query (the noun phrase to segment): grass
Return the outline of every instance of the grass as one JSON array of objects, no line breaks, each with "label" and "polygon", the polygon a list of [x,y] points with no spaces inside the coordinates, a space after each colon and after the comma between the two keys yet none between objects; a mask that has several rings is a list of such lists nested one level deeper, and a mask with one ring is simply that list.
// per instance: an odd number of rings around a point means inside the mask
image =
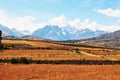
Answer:
[{"label": "grass", "polygon": [[10,64],[6,65],[0,65],[0,80],[9,80],[7,79],[12,80],[120,80],[120,75],[119,77],[120,71],[120,66],[118,65],[57,65],[49,64],[51,65],[46,64],[38,65],[34,64],[26,65],[13,65]]},{"label": "grass", "polygon": [[[53,42],[54,43],[50,42],[36,41],[16,40],[2,40],[2,43],[8,45],[14,45],[14,47],[18,46],[22,47],[20,46],[26,45],[34,47],[40,47],[40,49],[28,49],[26,50],[22,48],[17,50],[16,48],[12,49],[4,50],[0,52],[0,61],[1,59],[0,68],[0,80],[45,80],[120,80],[120,76],[119,78],[120,72],[120,50],[102,48],[98,47],[96,47],[98,48],[86,46],[88,47],[77,45],[79,46],[70,45],[70,46],[58,44]],[[48,48],[49,47],[52,49],[48,50]],[[44,50],[43,48],[44,46]]]},{"label": "grass", "polygon": [[[85,47],[68,46],[50,42],[39,41],[35,41],[19,40],[2,40],[2,42],[3,44],[14,45],[14,47],[18,47],[17,46],[15,46],[19,44],[18,48],[20,47],[21,49],[13,49],[13,50],[11,49],[5,50],[0,53],[0,58],[3,59],[11,59],[13,57],[17,58],[24,57],[35,60],[76,60],[74,59],[78,60],[82,59],[91,60],[119,60],[120,58],[120,50],[110,49],[97,48]],[[29,46],[29,45],[33,47],[33,49],[27,49],[23,47],[25,44]],[[34,47],[41,47],[38,49],[34,49]],[[27,47],[26,45],[25,47]],[[44,50],[43,48],[44,46]],[[22,47],[24,48],[21,48]],[[48,49],[49,48],[51,49]]]}]

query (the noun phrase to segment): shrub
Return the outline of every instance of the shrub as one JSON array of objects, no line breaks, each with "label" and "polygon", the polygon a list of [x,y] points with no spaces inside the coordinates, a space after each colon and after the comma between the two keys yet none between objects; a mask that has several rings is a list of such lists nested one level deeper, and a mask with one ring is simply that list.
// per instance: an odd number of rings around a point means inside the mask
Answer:
[{"label": "shrub", "polygon": [[74,49],[77,54],[81,54],[78,48],[76,48]]},{"label": "shrub", "polygon": [[0,50],[2,50],[3,49],[3,45],[1,43],[0,45]]},{"label": "shrub", "polygon": [[22,58],[21,56],[20,63],[25,64],[29,64],[30,62],[27,58],[23,57]]},{"label": "shrub", "polygon": [[18,63],[18,59],[12,58],[10,60],[11,65],[12,64],[17,64]]}]

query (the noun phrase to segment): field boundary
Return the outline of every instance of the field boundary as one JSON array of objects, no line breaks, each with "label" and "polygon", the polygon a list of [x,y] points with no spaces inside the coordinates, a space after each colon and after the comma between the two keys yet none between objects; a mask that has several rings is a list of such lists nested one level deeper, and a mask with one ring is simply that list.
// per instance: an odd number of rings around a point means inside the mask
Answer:
[{"label": "field boundary", "polygon": [[113,60],[115,61],[111,60],[84,60],[86,59],[80,60],[34,60],[28,59],[24,57],[22,57],[19,59],[14,58],[8,59],[0,59],[0,63],[4,63],[17,64],[70,64],[83,65],[120,65],[120,60]]}]

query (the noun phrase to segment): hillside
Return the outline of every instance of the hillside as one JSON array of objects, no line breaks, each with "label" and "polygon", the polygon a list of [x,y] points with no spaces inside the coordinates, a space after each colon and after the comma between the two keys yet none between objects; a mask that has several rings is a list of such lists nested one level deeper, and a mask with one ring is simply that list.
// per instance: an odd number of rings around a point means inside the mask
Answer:
[{"label": "hillside", "polygon": [[79,41],[75,41],[75,43],[79,44],[80,43],[90,45],[96,46],[107,47],[116,48],[120,48],[120,30],[119,30],[117,31],[116,31],[112,33],[105,34],[98,37],[91,38],[87,39],[84,39]]}]

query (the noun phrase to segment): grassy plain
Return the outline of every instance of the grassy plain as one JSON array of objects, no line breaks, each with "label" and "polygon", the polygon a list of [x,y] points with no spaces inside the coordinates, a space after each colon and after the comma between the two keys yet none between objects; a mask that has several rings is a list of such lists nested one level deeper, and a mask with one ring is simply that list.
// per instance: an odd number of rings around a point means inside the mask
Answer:
[{"label": "grassy plain", "polygon": [[[19,64],[13,65],[15,64],[0,63],[0,80],[120,80],[120,76],[119,78],[120,72],[120,65],[78,65],[68,64],[70,65],[62,64],[57,65],[53,64],[29,64],[27,65],[23,64]],[[1,51],[0,54],[0,59],[5,59],[18,58],[25,57],[29,59],[36,60],[85,60],[83,59],[88,60],[120,60],[120,50],[118,49],[100,48],[91,47],[79,46],[74,46],[64,45],[53,42],[35,41],[17,40],[3,40],[2,43],[8,46],[8,48]],[[32,48],[25,49],[26,46],[23,46],[26,44],[32,46]],[[14,45],[16,46],[13,46]],[[17,47],[19,48],[16,48]]]},{"label": "grassy plain", "polygon": [[6,65],[0,65],[0,80],[120,80],[120,76],[119,78],[120,72],[120,66],[118,65],[44,65],[46,64],[39,65],[35,64],[25,65],[19,65],[21,64],[15,65],[8,64]]}]

